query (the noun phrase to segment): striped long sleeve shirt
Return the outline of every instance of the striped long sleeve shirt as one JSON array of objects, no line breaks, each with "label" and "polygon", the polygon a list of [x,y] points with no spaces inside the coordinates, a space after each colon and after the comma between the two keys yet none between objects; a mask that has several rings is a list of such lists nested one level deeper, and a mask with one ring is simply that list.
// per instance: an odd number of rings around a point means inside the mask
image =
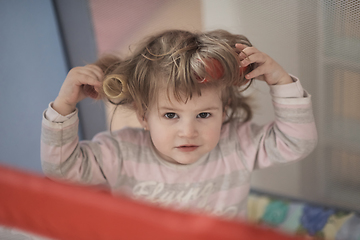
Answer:
[{"label": "striped long sleeve shirt", "polygon": [[111,133],[107,132],[98,133],[91,141],[79,141],[78,134],[78,118],[77,111],[65,117],[60,115],[51,108],[51,103],[44,113],[42,124],[41,149],[41,156],[43,171],[49,177],[69,180],[73,182],[96,185],[107,185],[113,193],[120,193],[132,198],[147,201],[162,206],[166,206],[178,209],[188,210],[231,218],[241,218],[246,216],[247,197],[250,187],[250,175],[255,169],[264,168],[277,164],[300,160],[307,156],[315,148],[317,141],[317,133],[312,112],[311,97],[302,87],[298,79],[293,83],[270,87],[275,113],[275,120],[263,126],[259,126],[252,122],[241,122],[233,121],[222,126],[220,141],[215,148],[193,164],[187,165],[180,165],[167,162],[160,158],[155,151],[148,131],[135,128],[125,128]]}]

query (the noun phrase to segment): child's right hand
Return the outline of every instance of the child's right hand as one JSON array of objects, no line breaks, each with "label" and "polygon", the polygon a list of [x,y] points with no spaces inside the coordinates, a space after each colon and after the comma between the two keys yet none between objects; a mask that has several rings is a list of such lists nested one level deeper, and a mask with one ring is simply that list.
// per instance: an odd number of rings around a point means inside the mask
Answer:
[{"label": "child's right hand", "polygon": [[97,99],[99,95],[98,93],[101,86],[101,82],[103,79],[104,75],[102,71],[98,66],[94,65],[87,65],[83,67],[76,67],[70,70],[61,88],[59,93],[52,106],[55,111],[64,116],[65,116],[73,112],[76,108],[76,104],[80,101],[87,97]]}]

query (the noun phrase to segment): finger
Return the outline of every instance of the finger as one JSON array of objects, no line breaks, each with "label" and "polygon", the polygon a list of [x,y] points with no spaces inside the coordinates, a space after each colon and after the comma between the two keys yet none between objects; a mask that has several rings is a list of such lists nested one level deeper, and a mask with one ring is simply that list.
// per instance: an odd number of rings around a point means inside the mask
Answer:
[{"label": "finger", "polygon": [[239,56],[240,60],[241,61],[245,59],[254,54],[259,53],[261,52],[257,49],[253,47],[249,47],[244,49],[240,52]]},{"label": "finger", "polygon": [[83,90],[86,96],[91,97],[89,98],[97,99],[99,97],[99,93],[98,92],[93,86],[87,84],[83,86]]},{"label": "finger", "polygon": [[246,45],[245,44],[237,43],[236,43],[235,46],[235,48],[241,51],[244,49],[250,47]]},{"label": "finger", "polygon": [[96,75],[99,81],[102,81],[103,80],[104,74],[102,70],[99,66],[92,64],[87,65],[85,66],[92,70],[95,75]]},{"label": "finger", "polygon": [[98,78],[97,74],[95,72],[88,68],[83,68],[85,69],[81,69],[78,73],[77,80],[79,85],[84,85],[86,84],[99,87],[101,84],[101,83]]},{"label": "finger", "polygon": [[264,64],[267,58],[266,58],[265,54],[264,54],[260,52],[257,52],[250,54],[244,59],[240,61],[241,66],[244,67],[248,66],[249,64],[256,63],[260,65]]},{"label": "finger", "polygon": [[84,70],[83,73],[94,78],[98,81],[101,82],[102,78],[103,80],[103,75],[104,75],[102,71],[98,66],[94,65],[86,65],[83,70]]},{"label": "finger", "polygon": [[77,79],[78,81],[78,85],[80,86],[85,85],[89,85],[97,88],[101,86],[101,84],[94,75],[86,73],[84,73]]},{"label": "finger", "polygon": [[247,56],[248,58],[248,54],[243,51],[249,47],[243,44],[236,44],[236,46],[235,44],[236,48],[240,61],[246,58]]},{"label": "finger", "polygon": [[89,97],[93,99],[98,99],[100,95],[99,94],[99,88],[101,84],[101,82],[100,82],[103,77],[103,73],[101,69],[98,66],[94,65],[86,65],[84,68],[82,73],[87,79],[86,78],[87,83],[82,86],[83,91],[85,95],[85,96]]},{"label": "finger", "polygon": [[266,73],[266,65],[261,65],[257,67],[252,71],[245,76],[246,79],[258,78]]}]

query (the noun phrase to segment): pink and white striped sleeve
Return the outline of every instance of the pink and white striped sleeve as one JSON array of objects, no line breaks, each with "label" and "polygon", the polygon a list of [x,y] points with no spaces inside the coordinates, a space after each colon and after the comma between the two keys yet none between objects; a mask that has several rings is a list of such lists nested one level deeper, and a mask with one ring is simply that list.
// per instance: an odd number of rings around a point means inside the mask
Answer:
[{"label": "pink and white striped sleeve", "polygon": [[41,161],[44,174],[52,178],[58,178],[78,183],[100,185],[109,184],[106,176],[110,169],[114,168],[111,163],[105,166],[103,160],[104,156],[109,154],[108,148],[115,144],[103,138],[104,141],[79,141],[78,132],[78,125],[79,123],[77,111],[67,116],[62,116],[50,107],[45,111],[43,115],[41,139]]},{"label": "pink and white striped sleeve", "polygon": [[317,133],[312,108],[311,95],[303,89],[299,80],[293,77],[294,82],[286,85],[270,86],[270,92],[272,96],[275,115],[274,121],[264,126],[259,126],[251,122],[240,125],[237,130],[237,134],[239,139],[239,147],[241,154],[245,159],[247,166],[250,170],[268,167],[275,164],[299,160],[304,158],[312,152],[316,146],[317,142]]}]

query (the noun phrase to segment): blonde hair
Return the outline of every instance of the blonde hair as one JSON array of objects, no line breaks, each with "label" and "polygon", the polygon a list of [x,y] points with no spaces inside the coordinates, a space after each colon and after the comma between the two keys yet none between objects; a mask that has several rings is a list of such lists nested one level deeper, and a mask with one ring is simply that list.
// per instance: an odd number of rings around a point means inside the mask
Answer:
[{"label": "blonde hair", "polygon": [[238,51],[235,47],[236,43],[252,46],[248,39],[242,35],[235,35],[223,30],[219,30],[202,33],[196,33],[180,30],[168,30],[145,39],[128,58],[122,59],[116,56],[106,56],[98,60],[95,64],[102,68],[105,74],[103,85],[103,97],[116,105],[125,105],[133,107],[143,117],[150,105],[156,101],[160,90],[166,89],[168,98],[172,93],[178,101],[186,101],[192,98],[193,94],[201,94],[201,88],[211,86],[221,87],[223,106],[227,109],[228,117],[227,122],[239,117],[241,121],[251,120],[252,112],[247,99],[241,93],[241,88],[247,81],[244,76],[253,69],[251,65],[244,74],[240,71],[239,64]]}]

